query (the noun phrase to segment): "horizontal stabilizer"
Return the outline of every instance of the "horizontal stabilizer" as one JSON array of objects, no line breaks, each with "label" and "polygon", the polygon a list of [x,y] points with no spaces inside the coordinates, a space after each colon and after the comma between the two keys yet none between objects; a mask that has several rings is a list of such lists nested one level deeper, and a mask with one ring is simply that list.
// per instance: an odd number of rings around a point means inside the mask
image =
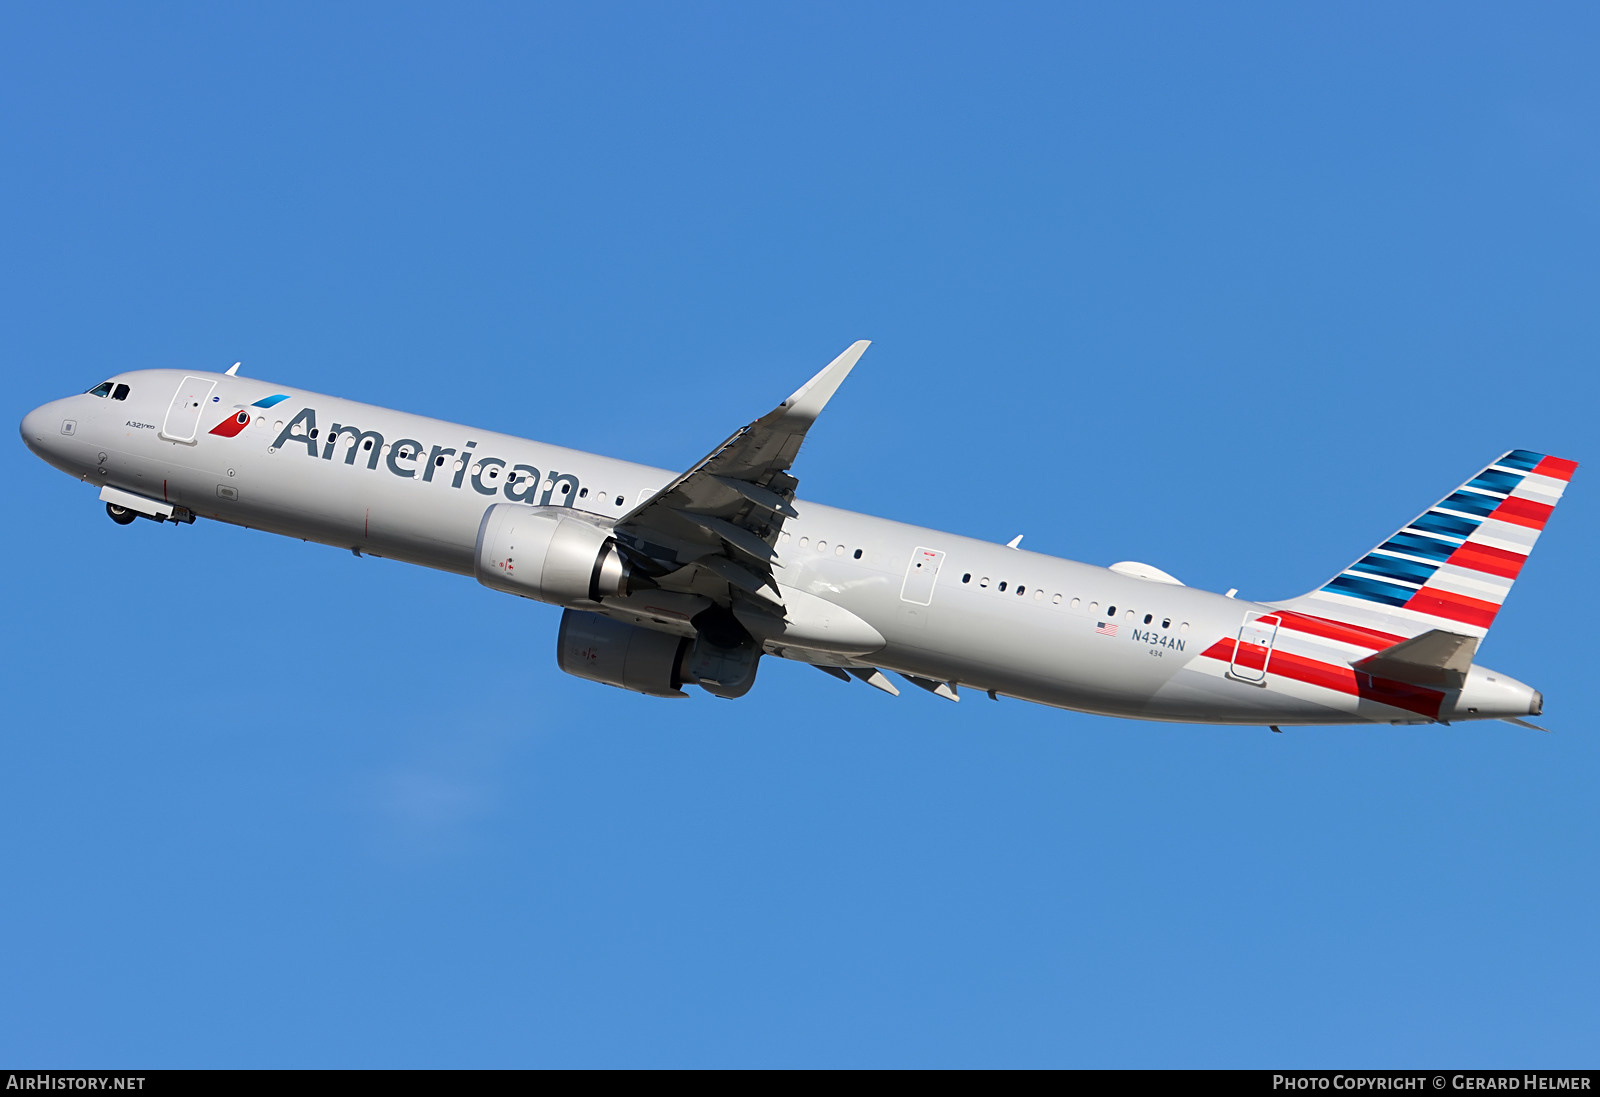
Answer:
[{"label": "horizontal stabilizer", "polygon": [[1548,732],[1548,729],[1532,723],[1528,721],[1516,718],[1501,718],[1504,722],[1528,729],[1543,732]]},{"label": "horizontal stabilizer", "polygon": [[1461,689],[1464,685],[1478,645],[1478,638],[1435,629],[1401,642],[1350,664],[1357,670],[1375,676],[1422,686],[1446,689]]}]

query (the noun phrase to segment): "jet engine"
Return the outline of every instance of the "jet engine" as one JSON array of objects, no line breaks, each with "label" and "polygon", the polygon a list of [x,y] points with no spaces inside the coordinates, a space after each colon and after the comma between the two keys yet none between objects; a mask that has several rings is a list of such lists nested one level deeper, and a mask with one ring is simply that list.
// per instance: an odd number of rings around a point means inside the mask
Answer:
[{"label": "jet engine", "polygon": [[557,663],[562,671],[582,678],[654,696],[683,697],[682,687],[684,663],[693,642],[689,638],[652,630],[592,613],[568,609],[563,613],[557,641]]},{"label": "jet engine", "polygon": [[639,581],[618,548],[610,527],[601,520],[565,507],[543,506],[533,507],[509,503],[490,506],[482,517],[476,543],[476,575],[481,584],[500,591],[564,606],[591,605],[604,597],[629,593],[631,583]]},{"label": "jet engine", "polygon": [[729,699],[744,695],[754,683],[762,648],[743,633],[741,639],[724,634],[716,621],[701,621],[693,638],[653,630],[586,611],[567,609],[563,614],[557,640],[557,663],[562,671],[582,678],[654,696],[681,697],[683,684],[697,685],[715,695]]}]

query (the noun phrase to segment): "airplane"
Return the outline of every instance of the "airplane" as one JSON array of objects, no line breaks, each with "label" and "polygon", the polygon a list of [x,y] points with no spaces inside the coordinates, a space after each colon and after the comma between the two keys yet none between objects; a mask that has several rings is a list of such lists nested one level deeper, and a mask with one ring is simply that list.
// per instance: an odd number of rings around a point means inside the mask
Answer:
[{"label": "airplane", "polygon": [[726,699],[749,692],[764,654],[794,660],[898,696],[894,678],[954,702],[964,689],[1110,717],[1271,727],[1343,724],[1427,724],[1499,718],[1531,729],[1544,704],[1538,690],[1474,662],[1478,647],[1578,464],[1529,450],[1509,450],[1320,587],[1282,602],[1253,602],[1190,588],[1157,567],[1129,560],[1104,568],[1001,545],[800,500],[792,466],[809,429],[869,345],[858,340],[773,410],[736,431],[682,474],[244,377],[236,364],[224,373],[162,369],[130,371],[27,413],[19,428],[26,446],[49,464],[98,488],[111,520],[189,523],[206,518],[471,576],[489,589],[562,607],[556,664],[579,678],[659,697],[686,698],[686,685]]}]

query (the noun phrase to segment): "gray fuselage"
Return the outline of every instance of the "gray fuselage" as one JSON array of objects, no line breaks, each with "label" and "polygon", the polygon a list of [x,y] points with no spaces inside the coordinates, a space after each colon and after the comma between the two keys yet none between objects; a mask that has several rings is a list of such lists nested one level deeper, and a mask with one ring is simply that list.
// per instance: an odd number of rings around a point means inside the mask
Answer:
[{"label": "gray fuselage", "polygon": [[[669,471],[242,377],[149,369],[115,377],[128,388],[122,400],[84,394],[52,402],[26,416],[22,437],[38,456],[86,482],[161,501],[201,517],[472,576],[476,539],[486,507],[510,501],[571,507],[615,519],[674,478]],[[874,626],[886,642],[863,660],[894,671],[1064,708],[1123,717],[1216,723],[1291,724],[1423,721],[1412,711],[1298,680],[1231,667],[1227,652],[1247,623],[1275,613],[1274,607],[799,500],[776,545],[783,583],[841,607]],[[1537,704],[1529,687],[1474,667],[1474,682],[1445,699],[1440,719],[1527,715]],[[172,422],[184,385],[202,392],[193,425]],[[242,416],[232,437],[211,433],[229,412]],[[1319,649],[1311,658],[1349,661],[1350,651]],[[284,397],[269,407],[251,406],[269,395]],[[1296,658],[1281,642],[1272,658]]]}]

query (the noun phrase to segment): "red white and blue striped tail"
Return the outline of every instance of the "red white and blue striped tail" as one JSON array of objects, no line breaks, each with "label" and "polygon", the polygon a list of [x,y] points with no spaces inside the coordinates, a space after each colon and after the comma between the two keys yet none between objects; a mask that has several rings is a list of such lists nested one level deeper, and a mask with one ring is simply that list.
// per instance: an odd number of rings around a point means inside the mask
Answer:
[{"label": "red white and blue striped tail", "polygon": [[1573,461],[1522,450],[1508,452],[1319,589],[1281,605],[1288,610],[1407,638],[1435,629],[1480,638],[1487,632],[1578,464]]}]

